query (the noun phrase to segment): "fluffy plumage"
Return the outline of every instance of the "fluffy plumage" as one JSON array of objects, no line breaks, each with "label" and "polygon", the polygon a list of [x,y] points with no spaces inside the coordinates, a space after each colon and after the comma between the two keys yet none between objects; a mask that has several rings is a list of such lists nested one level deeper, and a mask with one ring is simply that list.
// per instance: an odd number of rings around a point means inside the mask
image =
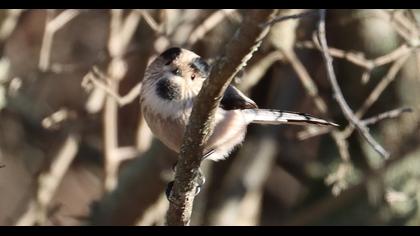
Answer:
[{"label": "fluffy plumage", "polygon": [[[170,48],[159,56],[147,67],[140,96],[141,109],[148,125],[156,137],[172,150],[179,152],[186,126],[192,109],[193,103],[210,71],[210,66],[199,56],[193,52],[182,48]],[[259,109],[255,102],[246,96],[231,84],[226,90],[216,114],[215,123],[215,128],[206,145],[205,152],[205,158],[217,161],[226,158],[237,145],[241,144],[245,137],[247,126],[252,123],[278,125],[279,124],[294,124],[303,125],[312,124],[337,126],[337,124],[302,113],[265,109]]]}]

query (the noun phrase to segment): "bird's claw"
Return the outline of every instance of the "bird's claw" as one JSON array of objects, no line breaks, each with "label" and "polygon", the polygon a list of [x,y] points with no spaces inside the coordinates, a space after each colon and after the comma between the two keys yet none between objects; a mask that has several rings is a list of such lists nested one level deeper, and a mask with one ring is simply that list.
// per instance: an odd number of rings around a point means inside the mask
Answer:
[{"label": "bird's claw", "polygon": [[[198,174],[196,181],[197,185],[195,195],[196,197],[200,192],[202,187],[205,183],[206,180],[204,175],[201,170],[200,168]],[[167,186],[165,192],[167,198],[169,201],[170,195],[173,189],[174,181],[172,181],[167,184]]]},{"label": "bird's claw", "polygon": [[173,184],[174,186],[174,181],[172,181],[168,183],[165,191],[166,196],[168,200],[169,200],[171,192],[172,192]]}]

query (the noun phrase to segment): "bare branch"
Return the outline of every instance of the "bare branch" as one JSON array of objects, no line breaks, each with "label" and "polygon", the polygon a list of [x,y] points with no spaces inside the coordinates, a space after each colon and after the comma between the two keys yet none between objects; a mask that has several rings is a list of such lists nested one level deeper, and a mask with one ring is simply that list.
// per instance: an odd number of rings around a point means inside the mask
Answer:
[{"label": "bare branch", "polygon": [[[141,14],[133,9],[125,19],[123,17],[123,11],[118,9],[111,10],[110,34],[108,44],[108,49],[112,58],[107,68],[107,72],[105,78],[107,78],[108,86],[110,93],[118,94],[119,83],[124,77],[127,71],[126,63],[123,57],[139,23],[141,18]],[[121,160],[118,154],[118,106],[114,97],[106,96],[103,115],[105,166],[105,170],[106,174],[105,179],[105,189],[108,191],[114,189],[117,183],[117,172],[119,164]]]},{"label": "bare branch", "polygon": [[[369,108],[373,105],[388,86],[391,82],[395,80],[397,74],[400,70],[406,61],[407,61],[410,54],[401,54],[399,58],[393,63],[387,73],[380,81],[372,91],[364,102],[362,106],[358,109],[355,115],[358,119],[362,118]],[[314,127],[300,133],[299,137],[301,140],[313,137],[327,133],[331,129],[328,127]],[[351,123],[342,131],[343,137],[348,137],[351,135],[355,128]],[[400,49],[396,49],[396,50],[387,55],[395,55],[395,52]],[[386,58],[383,56],[379,58]],[[411,50],[406,53],[412,52]]]},{"label": "bare branch", "polygon": [[[362,105],[355,114],[355,115],[359,120],[367,111],[377,100],[380,96],[385,90],[391,82],[395,80],[397,74],[407,60],[409,56],[410,55],[405,55],[405,56],[394,62],[394,63],[391,67],[388,72],[381,80],[368,96],[368,97]],[[345,137],[349,137],[352,133],[353,132],[355,127],[351,125],[348,125],[342,132]]]},{"label": "bare branch", "polygon": [[389,153],[378,143],[374,139],[370,134],[368,130],[355,115],[345,100],[342,93],[337,81],[334,70],[332,62],[332,58],[328,52],[328,47],[325,30],[325,9],[320,9],[320,18],[318,26],[318,34],[323,57],[326,65],[327,74],[333,90],[334,92],[334,97],[338,103],[346,118],[357,128],[360,133],[365,139],[383,158],[389,158]]},{"label": "bare branch", "polygon": [[398,10],[392,11],[387,11],[383,10],[385,11],[380,11],[384,16],[388,18],[396,32],[403,38],[408,42],[409,42],[412,37],[410,30],[410,26],[406,24],[407,23],[403,20],[401,20],[401,16],[400,18],[402,12]]},{"label": "bare branch", "polygon": [[287,20],[294,19],[300,19],[300,18],[308,16],[317,14],[319,12],[316,10],[310,10],[302,13],[290,15],[277,17],[274,19],[264,24],[264,26],[271,25]]},{"label": "bare branch", "polygon": [[[157,48],[165,48],[169,45],[171,44],[171,39],[167,34],[166,30],[167,31],[165,22],[164,21],[159,24],[156,21],[150,14],[149,12],[143,9],[141,10],[137,10],[141,15],[149,26],[155,33],[157,37],[156,42],[160,44]],[[161,51],[159,49],[155,51]]]},{"label": "bare branch", "polygon": [[416,26],[415,21],[410,21],[404,14],[405,11],[408,11],[406,10],[398,10],[391,12],[393,13],[387,12],[390,17],[390,19],[393,24],[394,28],[400,36],[404,38],[407,42],[407,43],[411,44],[412,41],[418,41],[417,39],[419,35],[418,29]]},{"label": "bare branch", "polygon": [[375,66],[381,66],[395,61],[399,59],[405,55],[409,54],[413,49],[408,47],[406,44],[402,44],[401,46],[386,55],[382,56],[381,56],[373,60],[374,67]]},{"label": "bare branch", "polygon": [[79,137],[74,134],[69,134],[67,138],[63,144],[53,163],[52,163],[49,171],[40,175],[38,180],[39,186],[37,194],[35,200],[31,202],[27,210],[18,221],[15,225],[33,225],[38,222],[41,223],[45,221],[47,214],[49,205],[56,192],[57,189],[69,167],[77,153],[79,144]]},{"label": "bare branch", "polygon": [[116,52],[117,54],[112,55],[115,57],[118,53],[118,56],[122,56],[127,52],[128,46],[135,32],[136,31],[141,19],[141,14],[139,14],[139,12],[132,10],[128,15],[122,23],[121,28],[119,29],[115,29],[114,33],[118,34],[118,36],[114,35],[112,37],[113,39],[118,40],[118,44],[117,42],[112,42],[119,46],[118,52]]},{"label": "bare branch", "polygon": [[379,97],[388,86],[396,77],[397,74],[402,67],[408,59],[409,55],[405,55],[397,60],[391,67],[388,72],[385,76],[378,84],[370,94],[361,107],[356,113],[357,118],[361,118],[364,113],[376,102]]},{"label": "bare branch", "polygon": [[81,13],[79,10],[69,9],[70,10],[65,10],[58,15],[59,16],[54,17],[55,10],[46,10],[46,21],[40,53],[39,62],[38,66],[41,71],[48,71],[50,64],[50,60],[53,38],[56,31],[57,31]]},{"label": "bare branch", "polygon": [[[318,93],[318,89],[316,85],[308,72],[303,64],[299,59],[293,49],[287,50],[282,49],[284,48],[279,48],[292,67],[295,71],[303,86],[307,93],[312,99],[316,108],[326,116],[328,112],[328,107],[326,103]],[[345,162],[350,162],[350,154],[348,150],[348,145],[347,141],[343,135],[337,130],[331,127],[327,127],[329,128],[322,129],[323,133],[329,133],[335,142],[339,152],[341,159]],[[310,136],[314,133],[318,134],[321,128],[312,126],[309,126],[307,129],[311,132],[307,135],[298,134],[298,139],[304,139]]]},{"label": "bare branch", "polygon": [[163,33],[162,28],[153,18],[146,10],[142,9],[143,10],[139,10],[141,14],[145,20],[152,30],[153,30],[158,33]]},{"label": "bare branch", "polygon": [[62,123],[67,120],[72,119],[73,119],[77,116],[75,112],[72,110],[65,108],[60,108],[60,109],[42,120],[42,126],[47,129],[57,129],[61,123]]},{"label": "bare branch", "polygon": [[[322,114],[327,114],[328,108],[324,100],[319,96],[317,87],[313,80],[310,76],[308,72],[305,67],[293,51],[288,52],[284,51],[284,54],[291,64],[298,76],[301,81],[304,88],[308,94],[313,100],[316,107]],[[314,131],[317,135],[320,134],[320,130],[323,134],[331,132],[331,136],[335,142],[339,152],[341,159],[345,162],[350,162],[350,154],[349,154],[347,141],[343,135],[337,130],[332,127],[319,127],[309,126],[308,129],[311,130],[315,129],[317,131]],[[302,134],[298,134],[298,138],[301,140],[313,135],[311,132],[309,135]]]},{"label": "bare branch", "polygon": [[[121,96],[111,89],[105,82],[101,82],[102,79],[103,80],[107,81],[109,78],[96,67],[94,66],[91,73],[86,74],[84,78],[83,77],[82,85],[86,90],[90,90],[93,88],[89,87],[92,85],[104,91],[107,95],[111,97],[117,102],[120,107],[124,106],[132,102],[139,96],[141,89],[142,84],[141,82],[139,83],[129,91],[126,95],[122,96]],[[100,81],[99,78],[101,79]]]},{"label": "bare branch", "polygon": [[[117,161],[118,159],[114,152],[118,149],[118,108],[116,102],[112,98],[107,97],[105,101],[103,116],[104,142],[105,164],[105,174],[106,172],[105,181],[105,190],[109,191],[115,188],[116,184],[116,179]],[[118,85],[116,81],[111,81],[110,88],[116,92],[118,89]]]},{"label": "bare branch", "polygon": [[408,14],[412,21],[414,25],[416,30],[414,30],[418,33],[420,33],[420,25],[419,21],[418,21],[415,13],[413,9],[407,9]]},{"label": "bare branch", "polygon": [[6,18],[1,25],[0,30],[0,42],[4,41],[5,40],[11,35],[13,31],[16,27],[18,22],[18,20],[24,10],[20,9],[11,9],[7,11],[7,14]]},{"label": "bare branch", "polygon": [[215,27],[220,24],[225,17],[232,14],[236,12],[236,10],[234,9],[223,9],[216,11],[213,13],[198,26],[197,26],[191,34],[187,41],[187,45],[192,45],[202,38],[210,31]]},{"label": "bare branch", "polygon": [[274,17],[276,10],[249,10],[246,15],[238,31],[226,47],[224,55],[218,60],[212,69],[209,79],[205,81],[203,87],[195,100],[192,112],[186,130],[175,175],[175,180],[170,199],[170,205],[167,215],[167,225],[188,225],[190,220],[196,186],[195,180],[198,174],[205,143],[211,134],[214,127],[214,116],[219,103],[225,90],[235,76],[252,56],[253,52],[257,50],[262,40],[268,32],[269,27],[260,27],[260,24],[266,22]]},{"label": "bare branch", "polygon": [[[354,64],[366,69],[366,70],[370,71],[376,67],[382,66],[395,61],[400,58],[400,57],[409,53],[412,49],[405,44],[403,44],[396,49],[386,55],[380,56],[374,59],[367,59],[363,53],[359,52],[351,52],[340,49],[329,47],[328,50],[329,54],[334,57],[339,58],[345,59]],[[313,42],[305,41],[306,42],[301,42],[296,45],[299,48],[318,49]]]},{"label": "bare branch", "polygon": [[238,88],[242,91],[247,91],[257,84],[271,66],[277,61],[284,59],[284,56],[279,51],[275,50],[275,51],[271,52],[250,67],[247,72],[244,76],[240,81],[242,81],[238,84]]},{"label": "bare branch", "polygon": [[398,117],[403,113],[408,112],[413,112],[413,108],[409,108],[405,107],[407,108],[399,108],[379,114],[373,117],[362,120],[362,123],[367,126],[367,125],[371,125],[376,123],[385,119],[390,119]]},{"label": "bare branch", "polygon": [[293,68],[298,75],[299,80],[300,79],[308,94],[313,98],[317,108],[323,113],[325,114],[327,110],[327,106],[326,104],[319,95],[318,92],[318,88],[310,77],[309,74],[306,69],[301,62],[297,57],[293,50],[288,51],[284,50],[283,49],[283,54],[287,59],[290,63]]}]

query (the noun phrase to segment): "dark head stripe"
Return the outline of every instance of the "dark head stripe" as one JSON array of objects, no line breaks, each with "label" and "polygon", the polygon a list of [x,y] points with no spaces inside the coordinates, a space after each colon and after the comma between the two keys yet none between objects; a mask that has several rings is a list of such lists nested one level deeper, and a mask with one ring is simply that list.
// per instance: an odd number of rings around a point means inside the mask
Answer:
[{"label": "dark head stripe", "polygon": [[190,65],[192,69],[201,74],[202,77],[207,78],[209,75],[210,71],[210,67],[208,63],[203,59],[200,57],[194,59],[193,60]]},{"label": "dark head stripe", "polygon": [[164,51],[160,56],[160,57],[164,58],[167,62],[165,63],[170,63],[174,60],[179,56],[181,52],[181,48],[177,47],[173,47]]}]

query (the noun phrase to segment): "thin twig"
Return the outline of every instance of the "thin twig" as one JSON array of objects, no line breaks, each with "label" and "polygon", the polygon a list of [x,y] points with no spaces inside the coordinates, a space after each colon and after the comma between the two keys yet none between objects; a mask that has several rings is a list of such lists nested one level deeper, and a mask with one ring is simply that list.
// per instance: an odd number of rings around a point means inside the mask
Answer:
[{"label": "thin twig", "polygon": [[[302,62],[300,60],[291,46],[293,44],[287,43],[291,45],[287,47],[280,46],[281,44],[274,43],[279,51],[281,51],[292,67],[296,73],[304,88],[313,101],[315,106],[323,115],[328,116],[328,107],[325,102],[319,94],[317,86]],[[335,142],[341,159],[343,163],[349,165],[350,163],[350,155],[348,147],[348,142],[338,129],[328,128],[330,129],[325,129],[325,133],[329,133],[332,138]],[[308,130],[318,129],[316,127],[312,126],[308,126]],[[336,183],[332,183],[334,184],[333,189],[336,187]],[[299,133],[297,137],[301,138]]]},{"label": "thin twig", "polygon": [[[320,97],[318,93],[318,89],[316,85],[311,77],[305,67],[293,51],[288,52],[290,53],[285,52],[286,58],[288,59],[296,73],[308,95],[313,99],[315,107],[319,110],[322,114],[327,115],[328,111],[328,107],[325,101]],[[349,154],[347,141],[343,135],[337,130],[331,127],[327,127],[322,131],[326,131],[323,133],[327,133],[331,132],[331,136],[335,142],[339,152],[341,159],[345,162],[350,162],[350,154]],[[299,139],[304,139],[301,134],[297,134]],[[307,129],[316,128],[321,129],[318,127],[311,126]]]},{"label": "thin twig", "polygon": [[155,40],[158,42],[162,42],[162,48],[165,48],[168,47],[166,46],[171,44],[171,37],[167,35],[166,23],[162,22],[159,25],[156,21],[150,14],[149,12],[143,9],[140,10],[137,10],[137,12],[139,12],[149,26],[155,33],[156,35],[159,40]]},{"label": "thin twig", "polygon": [[318,92],[318,88],[310,77],[309,74],[302,63],[301,62],[297,57],[293,50],[283,50],[282,52],[283,54],[287,59],[288,60],[300,79],[307,92],[312,98],[317,107],[320,111],[321,112],[325,114],[327,110],[327,106],[326,104],[319,95]]},{"label": "thin twig", "polygon": [[420,23],[417,19],[416,15],[413,9],[407,9],[408,14],[410,17],[412,21],[415,26],[417,34],[418,33],[420,33]]},{"label": "thin twig", "polygon": [[[411,55],[407,53],[414,52],[411,50],[403,54],[399,54],[399,58],[393,63],[387,73],[380,81],[365,100],[363,104],[357,111],[354,115],[360,120],[370,107],[377,101],[379,97],[385,90],[391,82],[395,80],[397,74],[408,59],[409,55]],[[330,128],[328,127],[317,127],[303,131],[299,135],[299,139],[305,139],[310,138],[327,133],[329,132]],[[343,137],[349,137],[353,132],[355,128],[351,123],[342,131]],[[402,51],[397,49],[387,55],[396,55],[395,51]],[[386,54],[385,56],[377,57],[379,58],[385,58]],[[404,48],[403,46],[398,48]],[[388,56],[389,59],[392,56]],[[381,59],[382,63],[384,61]]]},{"label": "thin twig", "polygon": [[[106,192],[112,191],[115,187],[117,183],[116,178],[117,160],[116,151],[118,148],[118,108],[116,100],[106,95],[103,113],[103,138],[105,162],[105,176],[104,187]],[[121,80],[125,73],[125,71],[119,73],[118,67],[112,65],[118,65],[125,62],[119,60],[121,51],[124,49],[121,45],[119,39],[120,39],[119,34],[121,30],[123,21],[122,10],[117,10],[115,9],[111,11],[110,34],[108,44],[108,49],[111,55],[112,59],[108,66],[108,73],[110,78],[107,82],[110,90],[115,93],[118,93],[119,84],[119,80]]]},{"label": "thin twig", "polygon": [[[409,53],[412,49],[405,44],[403,44],[386,55],[380,56],[374,59],[366,59],[363,53],[359,52],[351,52],[331,47],[328,48],[328,51],[331,56],[348,60],[350,62],[367,70],[370,71],[377,67],[388,64],[395,61],[405,54]],[[307,41],[303,41],[305,42],[300,42],[295,45],[299,48],[318,49],[313,42]]]},{"label": "thin twig", "polygon": [[[394,63],[391,67],[388,72],[381,80],[378,84],[372,91],[362,105],[355,114],[355,115],[359,120],[377,100],[380,96],[385,90],[391,82],[395,80],[397,74],[408,59],[410,55],[405,55],[405,56],[394,62]],[[349,137],[352,133],[353,132],[355,127],[352,125],[348,125],[342,132],[345,137]]]},{"label": "thin twig", "polygon": [[193,30],[188,39],[187,42],[188,45],[192,45],[202,38],[211,30],[222,22],[224,18],[231,14],[235,13],[236,9],[223,9],[216,11],[213,13],[207,18],[199,25]]},{"label": "thin twig", "polygon": [[381,11],[379,12],[384,13],[384,16],[388,18],[396,32],[403,38],[408,42],[409,42],[412,37],[412,36],[410,32],[410,27],[407,25],[406,25],[404,21],[401,21],[401,19],[399,16],[400,11],[396,10],[394,11]]},{"label": "thin twig", "polygon": [[190,221],[196,186],[195,179],[197,178],[203,152],[204,146],[214,127],[214,118],[216,110],[224,92],[238,71],[240,71],[246,63],[252,56],[253,52],[257,50],[263,38],[268,34],[269,27],[261,28],[259,25],[273,18],[277,10],[249,10],[244,19],[239,30],[225,48],[225,53],[216,63],[212,68],[209,79],[205,81],[203,87],[195,100],[189,121],[186,129],[178,163],[175,175],[175,180],[170,197],[170,205],[167,215],[167,225],[188,225]]},{"label": "thin twig", "polygon": [[2,42],[6,40],[12,33],[16,27],[18,22],[19,18],[24,10],[20,9],[10,9],[8,10],[7,11],[7,15],[5,19],[3,21],[0,28],[0,42]]},{"label": "thin twig", "polygon": [[379,97],[388,86],[391,82],[395,80],[397,74],[402,67],[408,59],[409,55],[405,55],[398,59],[391,67],[388,72],[384,77],[373,90],[363,104],[360,109],[356,112],[356,117],[361,118],[364,113],[376,102]]},{"label": "thin twig", "polygon": [[318,14],[318,11],[316,10],[310,10],[302,13],[278,17],[268,22],[263,24],[262,26],[266,26],[275,24],[286,20],[295,19],[300,19],[300,18],[312,15]]},{"label": "thin twig", "polygon": [[[124,77],[127,71],[126,64],[123,57],[142,17],[139,11],[132,10],[127,17],[123,18],[123,10],[115,9],[111,11],[110,34],[108,44],[108,49],[112,59],[108,65],[105,78],[109,78],[107,81],[109,90],[114,94],[118,94],[119,83]],[[119,164],[121,160],[118,155],[118,105],[116,99],[110,96],[106,96],[103,115],[105,166],[105,190],[110,191],[114,189],[117,183],[117,173]]]},{"label": "thin twig", "polygon": [[[345,59],[354,64],[362,67],[366,69],[370,69],[372,68],[371,64],[373,63],[371,62],[365,58],[364,54],[360,52],[351,52],[331,47],[329,47],[328,50],[329,54],[334,57],[339,58]],[[302,42],[295,43],[297,48],[314,49],[320,49],[311,41],[304,41]]]},{"label": "thin twig", "polygon": [[158,33],[162,33],[163,31],[161,25],[158,24],[154,19],[146,10],[142,9],[140,10],[139,10],[141,15],[142,15],[147,24],[149,25],[151,29]]},{"label": "thin twig", "polygon": [[65,10],[58,15],[59,16],[54,17],[55,10],[46,10],[46,21],[40,53],[39,62],[38,66],[41,71],[46,71],[49,69],[50,63],[51,52],[54,34],[65,25],[81,13],[79,10],[69,9],[70,10]]},{"label": "thin twig", "polygon": [[400,58],[410,53],[413,49],[409,47],[405,44],[402,44],[401,46],[389,53],[383,56],[381,56],[373,60],[373,64],[377,67],[380,66],[396,61]]},{"label": "thin twig", "polygon": [[[319,110],[322,114],[327,115],[328,111],[328,107],[326,103],[318,93],[318,89],[316,85],[308,72],[303,64],[299,59],[293,50],[282,50],[282,53],[289,62],[296,73],[308,95],[313,99],[315,107]],[[350,162],[350,154],[348,150],[348,145],[347,141],[343,135],[339,131],[329,127],[324,129],[323,128],[324,133],[329,133],[335,142],[339,152],[341,159],[345,162]],[[308,138],[301,134],[297,134],[299,139],[303,139]],[[310,130],[315,129],[319,130],[319,128],[311,126],[307,128]]]},{"label": "thin twig", "polygon": [[[15,30],[18,25],[19,18],[20,18],[24,10],[18,9],[8,9],[5,17],[1,23],[0,28],[0,85],[10,81],[9,90],[10,95],[14,97],[16,90],[13,90],[14,81],[19,81],[8,77],[11,67],[11,63],[9,58],[4,55],[4,49],[6,42],[10,37]],[[0,102],[0,108],[3,104],[3,102]]]},{"label": "thin twig", "polygon": [[67,108],[60,108],[59,110],[48,116],[43,119],[41,123],[44,128],[47,129],[57,129],[60,125],[61,124],[67,120],[76,118],[77,115],[76,114],[74,111]]},{"label": "thin twig", "polygon": [[[86,74],[82,81],[82,85],[85,89],[89,90],[93,89],[90,86],[92,85],[106,92],[107,95],[113,98],[117,102],[120,107],[124,106],[132,102],[139,96],[141,89],[142,84],[141,82],[139,83],[129,91],[126,95],[122,96],[121,96],[114,91],[107,85],[105,83],[100,81],[103,80],[107,81],[109,78],[103,73],[95,66],[94,66],[91,73]],[[100,78],[101,80],[98,79]]]},{"label": "thin twig", "polygon": [[247,71],[243,78],[240,79],[241,82],[238,84],[238,88],[242,91],[248,91],[258,83],[265,74],[270,67],[276,62],[284,59],[284,56],[279,51],[275,50],[275,51],[269,53],[257,62],[252,65]]},{"label": "thin twig", "polygon": [[328,52],[328,46],[326,37],[325,26],[325,9],[320,9],[320,18],[318,26],[318,34],[323,57],[324,61],[325,61],[328,78],[334,92],[334,97],[338,103],[346,118],[357,128],[360,133],[371,146],[384,158],[388,158],[390,155],[370,134],[368,130],[355,115],[345,100],[342,93],[337,81],[334,70],[332,62],[332,58]]},{"label": "thin twig", "polygon": [[413,112],[413,110],[414,109],[410,108],[405,107],[407,108],[399,108],[388,111],[377,115],[373,117],[362,120],[362,123],[367,126],[367,125],[371,125],[376,123],[385,119],[392,119],[398,117],[403,113],[408,112]]},{"label": "thin twig", "polygon": [[[405,29],[405,33],[406,37],[402,36],[406,39],[408,43],[414,39],[415,41],[417,37],[418,39],[419,34],[418,29],[416,26],[415,21],[410,21],[412,20],[408,19],[406,15],[404,13],[408,10],[399,10],[394,13],[392,17],[392,20],[399,24],[399,26],[394,25],[396,26],[394,27],[403,28],[404,31]],[[399,33],[401,31],[400,29]]]},{"label": "thin twig", "polygon": [[41,223],[45,222],[48,210],[49,205],[56,192],[56,191],[64,176],[71,164],[77,153],[79,145],[79,138],[77,135],[70,133],[67,138],[63,144],[57,156],[52,163],[49,171],[40,175],[38,179],[39,186],[35,200],[31,202],[29,206],[27,211],[21,216],[16,225],[33,225],[36,223]]}]

